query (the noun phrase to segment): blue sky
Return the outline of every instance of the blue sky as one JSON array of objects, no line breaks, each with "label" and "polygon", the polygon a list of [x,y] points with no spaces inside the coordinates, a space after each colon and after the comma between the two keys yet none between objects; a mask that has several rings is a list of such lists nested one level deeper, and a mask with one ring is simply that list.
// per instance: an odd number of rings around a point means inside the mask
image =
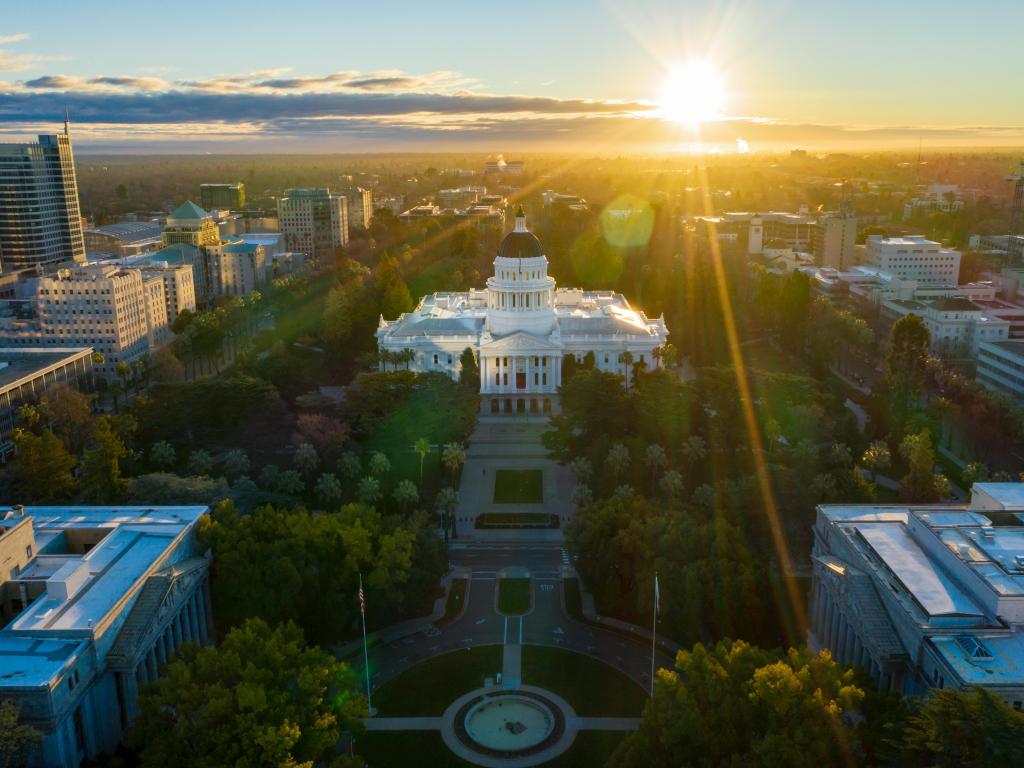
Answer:
[{"label": "blue sky", "polygon": [[742,137],[752,144],[853,142],[1024,143],[1019,29],[1024,27],[1024,2],[1004,0],[966,2],[908,0],[691,2],[550,0],[492,4],[477,2],[263,2],[85,2],[56,0],[44,14],[36,3],[7,0],[0,30],[0,135],[36,131],[66,104],[72,109],[82,142],[113,147],[136,145],[198,148],[207,143],[233,152],[314,145],[317,149],[446,147],[462,142],[471,147],[585,145],[626,141],[642,145],[675,141],[673,129],[651,113],[671,67],[693,59],[709,60],[721,74],[727,96],[721,124],[704,126],[705,139],[729,144]]}]

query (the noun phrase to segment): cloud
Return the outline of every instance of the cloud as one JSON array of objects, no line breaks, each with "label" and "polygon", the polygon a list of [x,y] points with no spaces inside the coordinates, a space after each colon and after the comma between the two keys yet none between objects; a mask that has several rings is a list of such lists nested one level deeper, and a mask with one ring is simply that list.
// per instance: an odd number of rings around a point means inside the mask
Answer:
[{"label": "cloud", "polygon": [[[255,149],[308,150],[423,148],[463,145],[468,147],[525,146],[554,149],[598,146],[677,150],[695,143],[697,136],[680,136],[680,126],[661,120],[653,103],[636,100],[599,100],[530,95],[498,95],[483,93],[478,81],[451,70],[414,74],[393,70],[366,72],[347,70],[316,76],[287,76],[288,70],[276,69],[191,80],[165,80],[155,76],[98,76],[87,78],[57,74],[37,77],[13,84],[0,82],[0,134],[11,136],[43,132],[63,118],[65,107],[70,110],[79,146],[194,148],[235,142]],[[1010,126],[849,126],[786,122],[746,117],[704,123],[699,139],[707,146],[730,152],[801,146],[815,147],[916,145],[921,137],[933,146],[1024,143],[1024,127]]]},{"label": "cloud", "polygon": [[5,35],[0,35],[0,45],[2,45],[20,42],[29,39],[29,35],[26,33],[17,33],[19,34]]},{"label": "cloud", "polygon": [[[0,72],[17,72],[27,70],[38,64],[65,60],[66,57],[25,54],[11,54],[0,48]],[[6,45],[25,41],[30,38],[27,32],[7,35],[0,35],[0,45]]]}]

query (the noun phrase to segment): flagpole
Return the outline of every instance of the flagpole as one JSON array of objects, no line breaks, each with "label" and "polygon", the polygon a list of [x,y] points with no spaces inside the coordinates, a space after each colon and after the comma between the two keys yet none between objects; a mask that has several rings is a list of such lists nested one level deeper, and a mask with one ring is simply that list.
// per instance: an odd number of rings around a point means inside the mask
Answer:
[{"label": "flagpole", "polygon": [[655,594],[652,624],[652,646],[651,661],[650,684],[650,697],[653,697],[655,669],[656,635],[656,625],[659,606],[659,594],[657,574],[655,572],[654,585],[654,590]]},{"label": "flagpole", "polygon": [[368,716],[371,717],[375,714],[372,705],[369,670],[366,628],[365,615],[365,602],[360,571],[359,576],[359,598],[362,622],[363,641],[364,649],[364,666],[367,696],[368,710]]}]

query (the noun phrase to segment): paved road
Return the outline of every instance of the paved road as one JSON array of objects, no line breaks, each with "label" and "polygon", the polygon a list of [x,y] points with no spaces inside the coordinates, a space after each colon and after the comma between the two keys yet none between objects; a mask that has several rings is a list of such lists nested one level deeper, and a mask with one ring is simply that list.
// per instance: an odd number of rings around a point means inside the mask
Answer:
[{"label": "paved road", "polygon": [[[471,545],[451,550],[449,559],[455,566],[470,568],[472,572],[465,611],[455,622],[439,627],[431,627],[390,643],[373,648],[370,652],[371,683],[374,689],[390,678],[431,657],[476,646],[520,641],[524,644],[555,646],[594,656],[617,668],[646,688],[649,684],[650,648],[648,644],[573,620],[562,610],[561,577],[567,562],[560,547],[541,544],[513,546],[483,546]],[[507,618],[498,614],[495,608],[499,573],[506,568],[526,568],[533,581],[533,609],[528,615],[518,618]],[[659,666],[668,666],[672,661],[667,655],[659,654]]]}]

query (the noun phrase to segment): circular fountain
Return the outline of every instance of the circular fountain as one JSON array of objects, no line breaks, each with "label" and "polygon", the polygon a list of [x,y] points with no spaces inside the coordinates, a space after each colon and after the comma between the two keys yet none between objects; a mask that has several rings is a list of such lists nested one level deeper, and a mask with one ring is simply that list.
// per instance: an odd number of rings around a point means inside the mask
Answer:
[{"label": "circular fountain", "polygon": [[560,738],[565,728],[565,719],[559,707],[541,694],[520,690],[516,691],[488,693],[474,697],[462,705],[454,719],[455,733],[459,740],[473,751],[495,758],[509,758],[533,755],[548,749]]}]

